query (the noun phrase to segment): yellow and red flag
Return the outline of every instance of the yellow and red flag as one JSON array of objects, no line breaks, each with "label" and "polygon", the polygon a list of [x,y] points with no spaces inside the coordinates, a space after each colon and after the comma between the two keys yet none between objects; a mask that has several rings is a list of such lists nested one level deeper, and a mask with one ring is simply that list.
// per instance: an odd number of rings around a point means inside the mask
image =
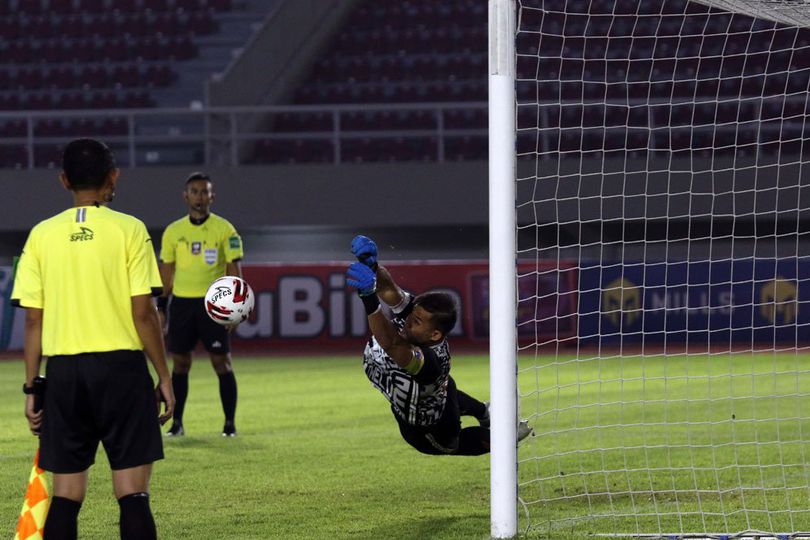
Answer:
[{"label": "yellow and red flag", "polygon": [[18,521],[14,540],[41,540],[50,502],[49,490],[45,471],[38,466],[39,449],[37,450],[22,508]]}]

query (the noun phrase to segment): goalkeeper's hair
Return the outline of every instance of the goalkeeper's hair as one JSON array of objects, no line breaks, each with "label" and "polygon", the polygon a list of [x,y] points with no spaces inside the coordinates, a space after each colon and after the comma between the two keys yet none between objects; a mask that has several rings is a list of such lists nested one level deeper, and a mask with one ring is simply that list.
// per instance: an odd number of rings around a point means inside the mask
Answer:
[{"label": "goalkeeper's hair", "polygon": [[446,336],[455,326],[457,319],[457,306],[452,296],[446,293],[436,292],[428,292],[417,296],[414,301],[414,306],[420,306],[432,315],[435,326]]},{"label": "goalkeeper's hair", "polygon": [[70,187],[73,191],[102,188],[110,174],[117,167],[112,151],[101,141],[89,138],[79,138],[68,143],[63,152],[62,159],[62,169]]}]

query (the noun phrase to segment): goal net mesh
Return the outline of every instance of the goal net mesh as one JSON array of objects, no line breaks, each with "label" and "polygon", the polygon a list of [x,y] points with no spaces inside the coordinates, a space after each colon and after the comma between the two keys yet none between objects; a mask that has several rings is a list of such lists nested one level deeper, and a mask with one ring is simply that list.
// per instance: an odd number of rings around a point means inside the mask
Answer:
[{"label": "goal net mesh", "polygon": [[589,534],[645,535],[673,537],[762,531],[773,535],[810,531],[810,100],[810,1],[720,0],[696,3],[682,0],[518,0],[517,54],[518,380],[520,413],[533,425],[536,435],[520,445],[518,456],[520,526],[534,535],[577,539]]}]

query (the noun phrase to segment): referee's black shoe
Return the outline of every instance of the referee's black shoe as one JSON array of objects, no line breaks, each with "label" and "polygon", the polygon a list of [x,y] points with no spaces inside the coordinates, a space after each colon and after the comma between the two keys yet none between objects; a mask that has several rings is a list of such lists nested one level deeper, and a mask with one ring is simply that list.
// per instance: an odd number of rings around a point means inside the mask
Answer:
[{"label": "referee's black shoe", "polygon": [[230,421],[226,421],[223,427],[222,434],[223,437],[236,437],[237,433],[234,422]]},{"label": "referee's black shoe", "polygon": [[166,433],[166,437],[177,437],[184,436],[184,429],[182,423],[174,422],[170,428]]}]

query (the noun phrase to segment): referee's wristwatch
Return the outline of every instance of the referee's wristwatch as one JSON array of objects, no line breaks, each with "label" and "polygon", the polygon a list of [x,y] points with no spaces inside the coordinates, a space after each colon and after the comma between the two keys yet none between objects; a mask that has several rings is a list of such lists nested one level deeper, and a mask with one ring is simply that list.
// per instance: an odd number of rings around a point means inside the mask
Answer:
[{"label": "referee's wristwatch", "polygon": [[22,389],[24,394],[29,395],[33,394],[35,393],[35,389],[33,385],[31,386],[27,386],[24,382]]}]

